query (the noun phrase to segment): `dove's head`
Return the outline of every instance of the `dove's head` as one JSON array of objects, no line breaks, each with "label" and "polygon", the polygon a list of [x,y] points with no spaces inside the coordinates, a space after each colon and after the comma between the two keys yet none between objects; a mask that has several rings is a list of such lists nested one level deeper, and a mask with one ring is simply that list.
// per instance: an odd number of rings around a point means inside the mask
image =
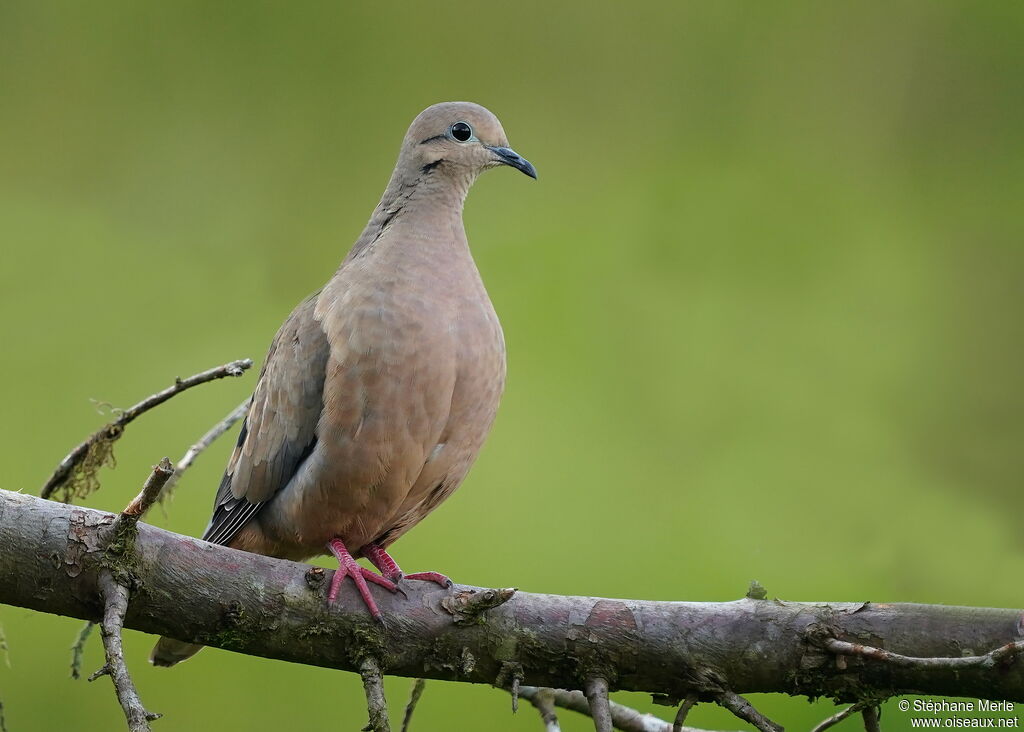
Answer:
[{"label": "dove's head", "polygon": [[532,164],[512,150],[500,122],[489,110],[477,104],[466,102],[447,102],[433,105],[419,114],[412,123],[404,141],[399,165],[406,168],[406,175],[439,175],[471,181],[486,168],[508,165],[533,178],[538,176]]}]

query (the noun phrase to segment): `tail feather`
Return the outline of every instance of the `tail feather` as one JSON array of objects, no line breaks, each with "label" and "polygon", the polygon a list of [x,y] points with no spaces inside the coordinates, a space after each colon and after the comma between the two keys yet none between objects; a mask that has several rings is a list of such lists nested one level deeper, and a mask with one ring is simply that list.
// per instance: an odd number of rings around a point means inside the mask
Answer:
[{"label": "tail feather", "polygon": [[169,667],[188,659],[201,650],[205,646],[180,641],[166,637],[161,637],[152,650],[150,657],[150,661],[154,666]]}]

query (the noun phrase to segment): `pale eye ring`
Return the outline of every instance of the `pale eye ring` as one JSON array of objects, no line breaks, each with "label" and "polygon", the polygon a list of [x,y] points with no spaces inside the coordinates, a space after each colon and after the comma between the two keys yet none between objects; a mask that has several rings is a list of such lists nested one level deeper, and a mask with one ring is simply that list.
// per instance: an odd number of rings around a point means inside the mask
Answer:
[{"label": "pale eye ring", "polygon": [[473,131],[471,127],[467,122],[460,121],[453,124],[450,129],[449,132],[452,138],[458,142],[463,143],[468,142],[473,136]]}]

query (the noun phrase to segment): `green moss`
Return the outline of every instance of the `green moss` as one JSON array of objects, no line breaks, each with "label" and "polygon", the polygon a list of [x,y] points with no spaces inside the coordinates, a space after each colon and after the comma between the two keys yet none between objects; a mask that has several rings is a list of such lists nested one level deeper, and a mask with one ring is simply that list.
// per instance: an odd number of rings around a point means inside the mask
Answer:
[{"label": "green moss", "polygon": [[103,467],[116,467],[116,461],[113,450],[113,446],[123,433],[123,428],[115,423],[111,423],[97,432],[92,438],[84,456],[71,469],[54,491],[54,497],[61,502],[69,503],[76,499],[83,499],[100,488],[98,474]]},{"label": "green moss", "polygon": [[217,629],[211,639],[210,644],[229,650],[240,650],[244,648],[247,642],[256,632],[258,628],[250,627],[254,624],[246,615],[240,603],[232,602],[224,607]]},{"label": "green moss", "polygon": [[132,590],[139,588],[140,564],[136,551],[136,544],[138,533],[136,521],[125,517],[119,517],[115,523],[113,535],[102,557],[101,564],[110,571],[117,583]]},{"label": "green moss", "polygon": [[375,624],[371,625],[367,623],[353,623],[350,631],[356,646],[360,649],[360,658],[368,653],[381,660],[386,654],[386,641],[383,629]]},{"label": "green moss", "polygon": [[517,660],[519,645],[516,637],[510,636],[503,636],[500,634],[492,634],[489,638],[491,641],[492,652],[496,660],[504,661]]},{"label": "green moss", "polygon": [[745,595],[746,599],[759,600],[765,600],[769,597],[766,588],[759,582],[756,579],[751,581]]},{"label": "green moss", "polygon": [[297,631],[297,636],[302,639],[314,638],[328,635],[332,635],[334,631],[330,624],[321,622],[314,622],[303,627]]},{"label": "green moss", "polygon": [[448,671],[454,680],[464,673],[465,664],[463,655],[465,647],[454,633],[447,633],[436,638],[425,655],[423,665],[425,670]]}]

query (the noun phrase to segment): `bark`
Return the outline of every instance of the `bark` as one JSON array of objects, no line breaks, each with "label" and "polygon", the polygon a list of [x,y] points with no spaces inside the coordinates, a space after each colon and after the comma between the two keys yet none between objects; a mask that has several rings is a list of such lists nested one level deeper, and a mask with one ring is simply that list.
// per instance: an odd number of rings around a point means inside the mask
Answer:
[{"label": "bark", "polygon": [[[297,563],[236,551],[138,523],[138,533],[114,533],[115,515],[0,490],[0,602],[95,621],[104,616],[99,580],[105,570],[132,588],[124,627],[259,656],[359,672],[371,658],[383,674],[501,685],[513,677],[533,686],[586,690],[588,679],[606,679],[608,688],[647,692],[677,701],[694,692],[702,699],[721,699],[752,692],[776,692],[857,702],[906,693],[977,697],[1024,703],[1024,660],[1016,643],[1024,634],[1024,618],[1020,610],[877,603],[800,603],[746,598],[726,603],[658,602],[519,593],[458,585],[447,591],[425,582],[405,582],[407,597],[374,590],[385,619],[383,626],[372,621],[348,583],[333,608],[324,599],[331,573]],[[985,655],[978,663],[893,663],[892,658],[944,658]]]}]

